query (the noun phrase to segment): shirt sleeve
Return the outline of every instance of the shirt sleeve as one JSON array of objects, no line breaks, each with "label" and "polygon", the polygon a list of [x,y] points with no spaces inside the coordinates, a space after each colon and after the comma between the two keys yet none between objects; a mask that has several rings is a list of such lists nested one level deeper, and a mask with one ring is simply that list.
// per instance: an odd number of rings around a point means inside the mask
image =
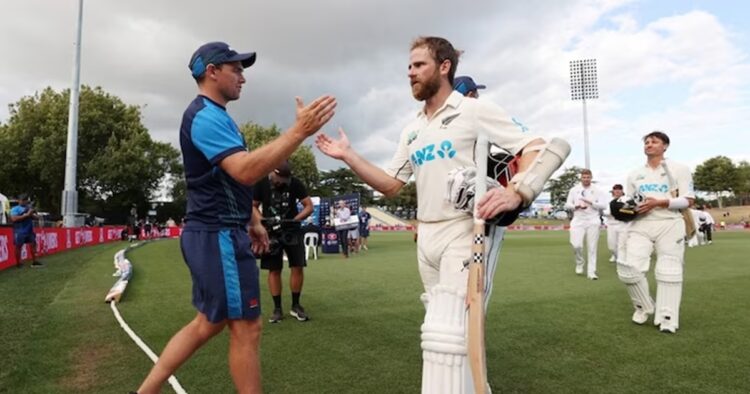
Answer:
[{"label": "shirt sleeve", "polygon": [[524,147],[532,141],[540,137],[524,133],[520,125],[514,122],[510,116],[500,107],[488,102],[476,101],[477,105],[476,112],[477,131],[486,133],[489,141],[515,155],[519,153]]},{"label": "shirt sleeve", "polygon": [[211,110],[205,109],[196,114],[192,124],[191,133],[192,142],[214,166],[226,157],[234,153],[246,150],[244,142],[240,133],[233,121],[227,116],[216,116]]},{"label": "shirt sleeve", "polygon": [[385,170],[387,174],[405,183],[407,183],[409,179],[413,174],[413,170],[409,155],[408,144],[409,142],[408,129],[404,129],[401,134],[397,150]]},{"label": "shirt sleeve", "polygon": [[604,210],[608,209],[608,203],[609,201],[605,193],[598,189],[597,188],[595,195],[595,199],[593,202],[593,207],[599,210]]},{"label": "shirt sleeve", "polygon": [[12,207],[10,212],[11,216],[19,216],[24,214],[25,212],[24,208],[19,205]]}]

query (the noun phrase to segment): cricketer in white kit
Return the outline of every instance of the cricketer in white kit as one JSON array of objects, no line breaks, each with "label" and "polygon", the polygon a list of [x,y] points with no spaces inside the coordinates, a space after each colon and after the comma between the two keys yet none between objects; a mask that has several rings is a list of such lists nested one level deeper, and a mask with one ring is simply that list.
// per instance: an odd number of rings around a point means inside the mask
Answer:
[{"label": "cricketer in white kit", "polygon": [[[601,223],[601,211],[607,207],[608,200],[597,187],[592,184],[592,172],[584,168],[581,172],[581,183],[573,187],[568,194],[564,208],[573,212],[573,218],[570,224],[570,242],[574,252],[575,260],[575,273],[581,275],[584,271],[584,266],[587,262],[587,278],[593,280],[599,279],[596,272],[597,262],[597,249]],[[585,238],[587,246],[587,258],[584,258],[583,248]]]},{"label": "cricketer in white kit", "polygon": [[[619,279],[625,284],[635,310],[631,320],[638,324],[643,324],[647,322],[649,315],[654,314],[654,323],[662,332],[675,333],[679,326],[679,313],[682,291],[686,229],[680,210],[689,208],[695,199],[690,169],[686,166],[664,158],[664,153],[669,145],[669,137],[663,132],[655,131],[644,136],[644,151],[647,157],[647,163],[631,172],[628,177],[626,188],[629,195],[641,194],[645,200],[637,206],[638,215],[627,227],[626,256],[624,262],[618,262],[617,270]],[[657,283],[656,302],[652,300],[646,275],[650,268],[651,254],[656,251],[655,276]]]},{"label": "cricketer in white kit", "polygon": [[[625,254],[626,222],[618,220],[611,214],[609,205],[608,203],[603,212],[603,214],[607,231],[607,243],[611,256],[609,262],[616,262],[624,258]],[[611,191],[612,199],[618,199],[624,195],[624,190],[622,184],[615,184]]]},{"label": "cricketer in white kit", "polygon": [[[563,142],[567,149],[556,150],[557,146],[523,132],[502,109],[492,104],[463,96],[451,88],[460,53],[445,39],[438,37],[420,37],[411,45],[408,74],[414,98],[424,102],[424,107],[402,131],[394,157],[385,169],[378,168],[355,152],[342,129],[338,140],[321,133],[315,143],[325,155],[344,161],[361,179],[386,196],[396,195],[413,175],[416,183],[419,221],[417,247],[418,267],[425,293],[421,297],[426,309],[421,338],[423,355],[422,394],[474,393],[474,387],[467,357],[466,329],[467,325],[466,301],[468,273],[463,264],[471,255],[473,220],[470,214],[457,208],[445,198],[449,172],[458,168],[475,166],[474,147],[479,132],[487,136],[488,140],[514,155],[521,153],[518,172],[508,187],[489,190],[478,203],[478,218],[488,219],[529,206],[543,188],[543,184],[562,163],[569,153],[569,146]],[[487,275],[491,280],[492,267],[487,267]],[[500,246],[489,241],[486,246]]]}]

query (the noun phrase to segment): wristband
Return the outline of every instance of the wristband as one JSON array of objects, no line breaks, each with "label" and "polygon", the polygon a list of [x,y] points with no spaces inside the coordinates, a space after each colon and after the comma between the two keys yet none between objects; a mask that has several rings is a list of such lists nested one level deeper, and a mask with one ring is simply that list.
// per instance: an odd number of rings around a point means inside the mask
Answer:
[{"label": "wristband", "polygon": [[688,208],[689,206],[689,202],[687,198],[683,197],[675,197],[677,198],[673,198],[669,199],[668,209],[676,210]]}]

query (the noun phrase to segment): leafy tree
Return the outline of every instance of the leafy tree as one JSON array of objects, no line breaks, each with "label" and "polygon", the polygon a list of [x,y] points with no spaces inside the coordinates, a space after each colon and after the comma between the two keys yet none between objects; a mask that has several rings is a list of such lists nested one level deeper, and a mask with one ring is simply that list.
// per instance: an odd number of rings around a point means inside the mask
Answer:
[{"label": "leafy tree", "polygon": [[735,192],[740,201],[740,204],[743,205],[750,204],[750,162],[742,160],[737,166],[737,176],[738,180],[735,188]]},{"label": "leafy tree", "polygon": [[[144,211],[148,201],[159,188],[161,180],[168,174],[181,174],[182,170],[178,151],[169,144],[153,141],[141,121],[140,107],[123,103],[118,97],[109,94],[99,87],[82,86],[80,94],[77,154],[77,185],[79,196],[79,211],[105,217],[115,222],[123,222],[130,205],[136,203]],[[40,93],[22,98],[9,106],[10,118],[0,129],[0,183],[12,193],[29,192],[36,198],[38,208],[59,215],[64,182],[69,98],[69,89],[59,92],[47,87]]]},{"label": "leafy tree", "polygon": [[722,208],[722,202],[721,193],[727,191],[732,192],[737,188],[739,181],[739,174],[737,169],[729,158],[724,156],[717,156],[707,160],[703,163],[697,166],[693,177],[695,188],[702,191],[712,193],[718,198],[719,208]]},{"label": "leafy tree", "polygon": [[385,197],[378,201],[378,205],[385,206],[388,211],[395,211],[398,207],[409,210],[415,210],[417,207],[417,200],[416,183],[412,181],[405,184],[397,195],[390,197]]},{"label": "leafy tree", "polygon": [[579,180],[579,175],[582,169],[576,166],[565,169],[561,175],[556,178],[550,179],[547,183],[545,190],[546,191],[550,192],[551,203],[555,209],[562,210],[566,201],[569,190],[577,184]]},{"label": "leafy tree", "polygon": [[311,193],[316,194],[320,196],[327,197],[344,194],[355,193],[359,193],[362,204],[368,205],[372,203],[372,191],[352,170],[346,167],[342,167],[334,170],[326,171],[321,172],[321,176],[318,185]]},{"label": "leafy tree", "polygon": [[[293,171],[293,175],[301,180],[311,193],[315,188],[319,180],[319,173],[314,155],[310,146],[306,145],[301,145],[291,156],[289,160]],[[253,150],[277,138],[281,135],[281,129],[274,124],[269,127],[264,127],[250,122],[240,126],[240,129],[244,136],[249,149]]]}]

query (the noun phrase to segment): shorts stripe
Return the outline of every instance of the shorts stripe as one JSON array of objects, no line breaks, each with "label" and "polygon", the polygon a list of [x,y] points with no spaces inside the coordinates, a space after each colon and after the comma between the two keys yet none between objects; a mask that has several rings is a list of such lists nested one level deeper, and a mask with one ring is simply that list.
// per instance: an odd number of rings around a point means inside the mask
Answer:
[{"label": "shorts stripe", "polygon": [[231,234],[231,230],[221,230],[219,233],[219,244],[221,256],[221,260],[223,269],[229,319],[238,319],[242,318],[242,308],[241,295],[238,271]]}]

